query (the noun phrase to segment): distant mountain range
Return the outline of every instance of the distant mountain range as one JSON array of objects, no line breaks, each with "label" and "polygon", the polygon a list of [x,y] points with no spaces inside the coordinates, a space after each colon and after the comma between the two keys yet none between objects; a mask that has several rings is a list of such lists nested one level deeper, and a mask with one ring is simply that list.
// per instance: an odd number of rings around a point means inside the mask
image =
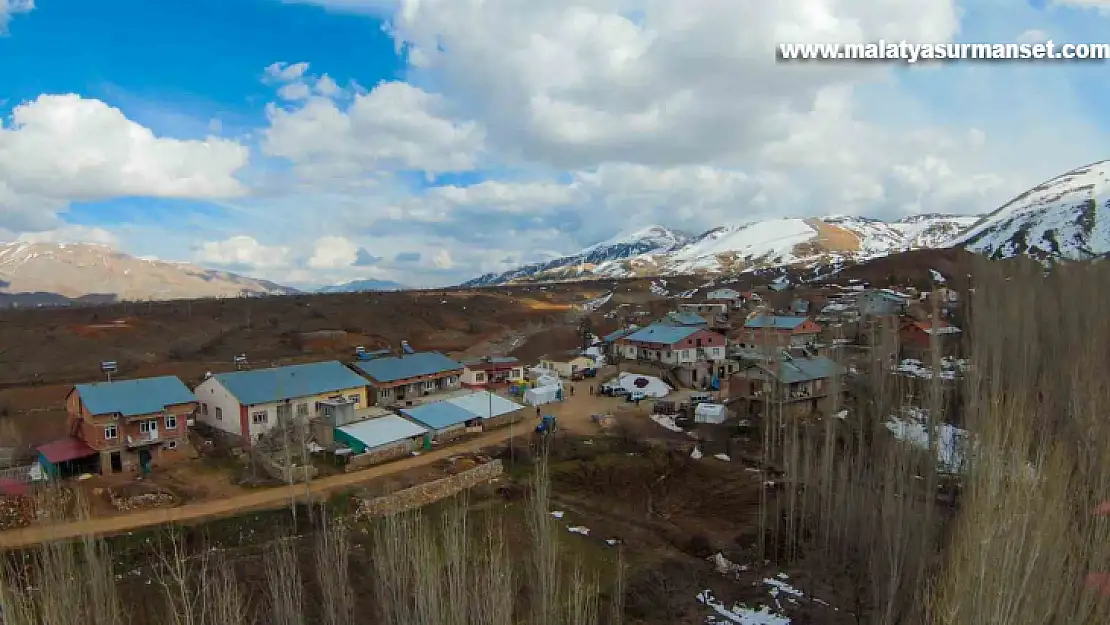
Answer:
[{"label": "distant mountain range", "polygon": [[322,287],[315,289],[315,292],[322,293],[345,293],[364,292],[387,291],[400,291],[410,288],[394,281],[366,279],[368,280],[358,280],[336,285]]},{"label": "distant mountain range", "polygon": [[489,273],[462,284],[471,287],[531,282],[696,274],[731,274],[785,266],[809,268],[835,268],[909,250],[958,247],[996,259],[1024,255],[1043,260],[1085,260],[1110,254],[1110,160],[1075,169],[1037,186],[990,213],[979,216],[922,214],[891,221],[845,216],[775,219],[721,226],[693,236],[655,225],[589,247],[577,253],[499,273]]}]

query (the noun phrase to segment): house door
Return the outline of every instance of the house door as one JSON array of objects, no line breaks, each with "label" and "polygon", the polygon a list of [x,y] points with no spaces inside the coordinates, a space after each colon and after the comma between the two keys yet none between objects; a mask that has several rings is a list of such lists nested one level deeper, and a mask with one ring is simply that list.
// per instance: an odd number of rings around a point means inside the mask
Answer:
[{"label": "house door", "polygon": [[122,457],[121,452],[112,452],[110,455],[110,468],[112,473],[116,473],[121,472],[123,467],[122,462]]},{"label": "house door", "polygon": [[279,425],[285,425],[291,422],[292,418],[292,405],[288,403],[279,403],[277,406],[277,420]]},{"label": "house door", "polygon": [[139,463],[141,472],[145,474],[151,472],[151,466],[152,456],[150,450],[146,448],[141,448],[138,452]]}]

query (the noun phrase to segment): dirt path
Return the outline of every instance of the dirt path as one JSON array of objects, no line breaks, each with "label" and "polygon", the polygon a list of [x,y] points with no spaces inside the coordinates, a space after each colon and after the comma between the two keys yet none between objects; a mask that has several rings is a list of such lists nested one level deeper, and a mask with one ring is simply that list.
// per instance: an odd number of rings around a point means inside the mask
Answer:
[{"label": "dirt path", "polygon": [[[272,509],[287,505],[293,497],[302,502],[309,496],[315,498],[371,480],[442,460],[461,453],[473,452],[505,442],[512,436],[523,439],[530,436],[537,421],[528,413],[522,422],[457,444],[363,470],[319,479],[312,482],[308,493],[304,484],[287,487],[267,488],[217,500],[197,502],[178,507],[147,510],[116,516],[34,526],[0,533],[0,549],[22,548],[44,542],[72,539],[88,535],[111,535],[168,523],[191,523],[261,509]],[[616,400],[589,396],[588,392],[577,392],[562,403],[543,406],[542,413],[556,415],[562,428],[581,434],[597,433],[597,428],[590,420],[590,414],[601,411],[602,404],[615,404]],[[583,391],[587,390],[585,384],[580,382]]]}]

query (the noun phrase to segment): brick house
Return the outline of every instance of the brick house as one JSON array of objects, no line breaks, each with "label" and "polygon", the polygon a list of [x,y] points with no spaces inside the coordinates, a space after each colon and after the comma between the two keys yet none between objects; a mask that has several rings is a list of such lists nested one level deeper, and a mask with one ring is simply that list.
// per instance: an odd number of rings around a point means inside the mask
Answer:
[{"label": "brick house", "polygon": [[725,360],[727,339],[721,335],[701,327],[677,326],[654,324],[638,330],[616,341],[620,356],[627,360],[662,364],[676,366],[691,365],[701,360]]},{"label": "brick house", "polygon": [[176,375],[75,385],[66,398],[69,431],[72,436],[85,444],[99,456],[99,470],[102,474],[149,469],[158,464],[179,457],[188,445],[187,428],[196,413],[198,402],[193,394]]},{"label": "brick house", "polygon": [[356,362],[351,366],[368,379],[371,393],[370,403],[380,406],[403,404],[414,399],[437,393],[460,389],[465,365],[437,352],[420,352]]},{"label": "brick house", "polygon": [[958,349],[961,333],[961,329],[943,320],[918,320],[904,319],[898,334],[899,343],[905,356],[910,357],[918,357],[928,352],[931,348],[934,334],[942,356],[954,355]]},{"label": "brick house", "polygon": [[484,388],[490,385],[509,384],[516,384],[525,381],[524,365],[515,357],[486,357],[479,359],[465,361],[461,381],[462,385],[469,388]]},{"label": "brick house", "polygon": [[739,333],[738,342],[742,348],[765,349],[783,349],[793,347],[803,347],[815,344],[822,329],[819,324],[804,316],[753,315],[746,321]]},{"label": "brick house", "polygon": [[741,401],[748,414],[765,414],[772,409],[782,414],[804,415],[817,409],[822,400],[833,396],[840,390],[836,378],[846,370],[834,361],[824,356],[796,357],[783,353],[769,360],[751,363],[743,370],[733,375],[729,381],[729,399]]}]

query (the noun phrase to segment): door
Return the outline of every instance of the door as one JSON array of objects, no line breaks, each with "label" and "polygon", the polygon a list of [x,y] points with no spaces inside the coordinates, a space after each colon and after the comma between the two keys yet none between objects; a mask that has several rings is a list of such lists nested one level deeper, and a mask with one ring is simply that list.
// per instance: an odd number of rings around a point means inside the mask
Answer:
[{"label": "door", "polygon": [[121,452],[112,452],[110,455],[110,467],[112,473],[117,473],[122,471],[122,457]]},{"label": "door", "polygon": [[148,426],[149,436],[150,440],[156,440],[159,435],[158,420],[150,420]]},{"label": "door", "polygon": [[146,474],[151,472],[151,466],[152,456],[150,450],[147,448],[143,448],[138,451],[139,466],[142,473]]}]

